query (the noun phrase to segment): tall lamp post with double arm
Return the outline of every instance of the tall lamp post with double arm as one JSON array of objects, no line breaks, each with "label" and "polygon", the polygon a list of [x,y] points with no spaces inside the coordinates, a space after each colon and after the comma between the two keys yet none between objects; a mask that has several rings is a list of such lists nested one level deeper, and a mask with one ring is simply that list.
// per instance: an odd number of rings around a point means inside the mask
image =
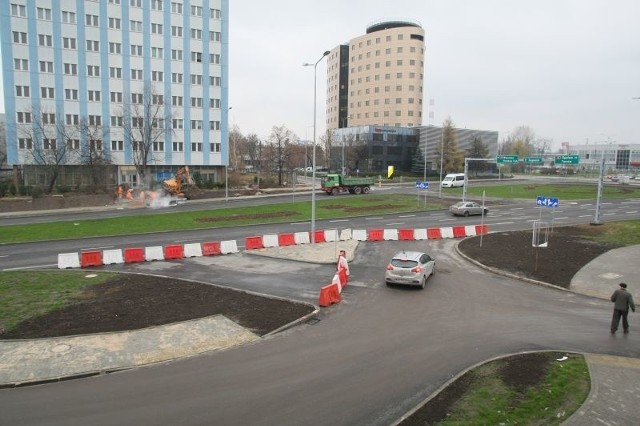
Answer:
[{"label": "tall lamp post with double arm", "polygon": [[314,116],[313,121],[313,139],[312,162],[312,182],[311,205],[311,244],[315,244],[315,232],[316,210],[316,137],[317,107],[317,67],[324,57],[325,57],[331,52],[326,50],[321,57],[314,63],[303,63],[303,66],[314,66],[314,105],[313,112]]}]

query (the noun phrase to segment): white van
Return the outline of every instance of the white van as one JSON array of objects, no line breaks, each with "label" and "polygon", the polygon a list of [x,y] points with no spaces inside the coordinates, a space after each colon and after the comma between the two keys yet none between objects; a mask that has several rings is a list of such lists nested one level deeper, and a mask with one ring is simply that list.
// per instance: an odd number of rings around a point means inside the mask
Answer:
[{"label": "white van", "polygon": [[441,188],[464,187],[464,173],[450,173],[452,174],[447,174],[441,183]]}]

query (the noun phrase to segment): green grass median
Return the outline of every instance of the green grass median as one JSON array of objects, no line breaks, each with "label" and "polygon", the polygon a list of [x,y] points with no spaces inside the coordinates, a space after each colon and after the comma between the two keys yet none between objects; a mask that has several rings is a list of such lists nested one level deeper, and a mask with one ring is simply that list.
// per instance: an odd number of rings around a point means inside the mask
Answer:
[{"label": "green grass median", "polygon": [[[311,215],[311,204],[307,201],[246,207],[196,211],[190,211],[144,215],[129,215],[115,218],[54,222],[0,227],[0,243],[12,243],[48,240],[56,240],[118,235],[125,235],[156,232],[219,228],[245,225],[310,221]],[[347,196],[327,197],[316,202],[316,220],[335,219],[376,214],[386,214],[438,210],[447,207],[449,203],[431,199],[426,205],[415,196],[399,194]]]}]

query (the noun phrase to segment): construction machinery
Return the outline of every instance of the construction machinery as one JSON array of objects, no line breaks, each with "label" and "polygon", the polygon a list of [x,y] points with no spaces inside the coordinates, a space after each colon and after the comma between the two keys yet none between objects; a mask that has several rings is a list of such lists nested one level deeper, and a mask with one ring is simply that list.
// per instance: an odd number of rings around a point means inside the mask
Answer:
[{"label": "construction machinery", "polygon": [[181,166],[177,171],[175,175],[171,178],[167,179],[162,182],[162,186],[166,193],[172,196],[187,199],[189,198],[188,193],[188,188],[192,185],[191,178],[188,166]]}]

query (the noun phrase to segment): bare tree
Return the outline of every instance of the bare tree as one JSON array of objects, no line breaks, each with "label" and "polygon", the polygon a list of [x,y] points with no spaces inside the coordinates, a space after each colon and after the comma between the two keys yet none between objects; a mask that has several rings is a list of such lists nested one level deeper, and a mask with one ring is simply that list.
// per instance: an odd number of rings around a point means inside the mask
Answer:
[{"label": "bare tree", "polygon": [[4,167],[7,162],[8,156],[6,150],[6,140],[5,125],[4,123],[0,123],[0,169],[4,168]]},{"label": "bare tree", "polygon": [[259,138],[255,133],[250,133],[246,138],[247,150],[247,154],[249,158],[251,164],[254,169],[259,169],[261,162],[261,150],[262,144]]},{"label": "bare tree", "polygon": [[247,152],[247,140],[241,132],[238,126],[236,124],[229,133],[229,147],[230,167],[234,170],[238,171],[239,170],[244,169],[244,159]]},{"label": "bare tree", "polygon": [[323,159],[324,157],[323,163],[323,167],[327,168],[331,168],[332,162],[332,153],[333,137],[333,133],[331,130],[327,130],[324,135],[320,137],[321,146],[324,152]]},{"label": "bare tree", "polygon": [[79,147],[71,142],[75,140],[73,128],[65,126],[60,113],[32,105],[31,112],[24,113],[24,123],[18,126],[19,145],[28,152],[34,165],[39,166],[44,173],[46,184],[46,192],[51,193],[60,173],[60,167],[77,153]]},{"label": "bare tree", "polygon": [[78,132],[81,142],[79,154],[80,158],[80,163],[89,167],[89,173],[91,182],[94,187],[104,183],[104,166],[111,164],[111,161],[105,153],[103,144],[110,130],[107,127],[95,122],[91,123],[86,117],[81,117],[78,127]]},{"label": "bare tree", "polygon": [[158,93],[154,86],[147,81],[143,87],[142,93],[132,93],[132,99],[127,101],[123,106],[122,114],[123,122],[123,134],[131,143],[133,163],[141,180],[145,185],[149,185],[148,170],[149,164],[160,160],[154,157],[154,152],[163,150],[158,149],[163,142],[166,134],[172,132],[172,111],[165,107],[163,95]]},{"label": "bare tree", "polygon": [[288,162],[290,154],[289,145],[297,139],[296,135],[289,129],[284,126],[273,126],[269,139],[275,150],[275,166],[278,176],[278,185],[283,185],[283,175],[285,170],[285,166]]}]

